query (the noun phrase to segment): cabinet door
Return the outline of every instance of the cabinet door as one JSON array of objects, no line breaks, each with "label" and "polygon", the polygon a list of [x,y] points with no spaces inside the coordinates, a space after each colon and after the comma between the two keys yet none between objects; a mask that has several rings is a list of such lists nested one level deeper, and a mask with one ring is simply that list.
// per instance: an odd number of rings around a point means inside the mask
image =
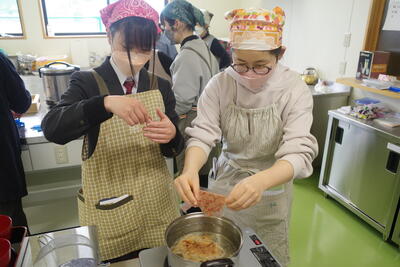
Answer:
[{"label": "cabinet door", "polygon": [[398,167],[390,167],[390,162],[393,161],[393,151],[388,149],[388,142],[384,137],[373,130],[368,130],[349,123],[339,121],[334,139],[332,162],[328,184],[337,191],[345,198],[365,214],[384,227],[391,226],[391,212],[396,196],[398,190],[399,182],[396,174]]},{"label": "cabinet door", "polygon": [[338,121],[335,119],[334,121],[335,129],[333,129],[334,133],[331,142],[333,142],[332,149],[332,162],[329,175],[328,185],[332,188],[336,190],[341,196],[348,200],[350,199],[351,193],[351,178],[356,176],[357,168],[354,163],[357,159],[356,157],[357,153],[356,150],[352,149],[352,141],[350,135],[349,137],[350,124],[342,121]]}]

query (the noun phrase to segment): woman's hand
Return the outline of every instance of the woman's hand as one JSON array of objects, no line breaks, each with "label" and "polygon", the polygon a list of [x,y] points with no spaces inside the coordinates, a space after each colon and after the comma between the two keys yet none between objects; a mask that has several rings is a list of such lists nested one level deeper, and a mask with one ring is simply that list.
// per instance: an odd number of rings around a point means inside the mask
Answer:
[{"label": "woman's hand", "polygon": [[181,175],[174,180],[174,183],[177,190],[181,198],[188,204],[192,206],[197,206],[198,204],[197,199],[198,201],[199,195],[199,177],[198,172],[190,171],[184,171]]},{"label": "woman's hand", "polygon": [[253,175],[244,179],[234,186],[234,187],[228,196],[226,200],[226,204],[228,208],[235,210],[240,210],[248,208],[258,203],[261,199],[263,193],[265,189],[263,184],[260,180],[260,176]]},{"label": "woman's hand", "polygon": [[128,125],[133,126],[137,124],[143,124],[152,120],[143,104],[138,100],[134,98],[124,96],[114,95],[110,95],[105,97],[104,98],[104,105],[106,110],[116,115],[125,121]]},{"label": "woman's hand", "polygon": [[148,123],[147,123],[146,127],[143,128],[144,134],[144,136],[148,138],[154,142],[161,144],[165,144],[168,143],[175,137],[176,133],[176,127],[163,112],[158,109],[156,109],[157,115],[159,116],[160,120],[161,121],[152,121]]},{"label": "woman's hand", "polygon": [[268,189],[276,186],[284,184],[288,182],[293,179],[294,173],[293,165],[289,162],[285,160],[277,160],[271,168],[267,169],[256,174],[248,177],[236,184],[228,196],[226,200],[226,204],[228,208],[235,210],[239,210],[248,208],[258,203],[261,199],[263,192]]}]

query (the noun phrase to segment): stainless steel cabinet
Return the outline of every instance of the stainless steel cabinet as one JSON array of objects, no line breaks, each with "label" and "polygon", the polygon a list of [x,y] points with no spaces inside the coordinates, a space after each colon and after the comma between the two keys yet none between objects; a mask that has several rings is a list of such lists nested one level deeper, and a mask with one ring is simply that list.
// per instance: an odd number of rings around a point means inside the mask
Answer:
[{"label": "stainless steel cabinet", "polygon": [[384,239],[388,238],[394,221],[400,194],[400,174],[399,170],[400,148],[400,129],[384,128],[373,123],[360,120],[341,114],[336,111],[330,111],[328,128],[319,186],[326,194],[334,198],[370,224],[383,234]]},{"label": "stainless steel cabinet", "polygon": [[316,138],[318,142],[318,145],[321,151],[313,162],[313,167],[321,167],[324,143],[328,121],[328,111],[334,109],[347,105],[350,94],[350,87],[340,84],[336,83],[332,83],[328,88],[330,89],[326,92],[318,92],[314,90],[315,86],[309,86],[313,96],[313,100],[314,104],[313,109],[313,123],[311,128],[311,132]]}]

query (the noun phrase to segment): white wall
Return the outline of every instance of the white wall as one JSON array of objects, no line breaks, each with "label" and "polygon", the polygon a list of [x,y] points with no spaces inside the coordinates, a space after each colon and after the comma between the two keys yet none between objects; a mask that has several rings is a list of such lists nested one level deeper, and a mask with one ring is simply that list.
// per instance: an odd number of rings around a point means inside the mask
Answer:
[{"label": "white wall", "polygon": [[215,15],[214,16],[211,22],[210,28],[210,32],[214,35],[220,38],[229,38],[229,27],[228,22],[224,19],[224,15],[226,12],[239,7],[241,0],[189,0],[192,4],[198,8],[202,9],[206,9]]},{"label": "white wall", "polygon": [[[21,5],[24,20],[26,39],[18,40],[0,40],[0,47],[4,49],[8,54],[13,55],[17,53],[17,52],[28,53],[39,56],[52,56],[65,54],[71,57],[71,50],[70,52],[71,43],[80,40],[83,50],[87,47],[87,50],[95,52],[101,55],[103,55],[109,51],[109,46],[105,37],[93,38],[68,38],[46,39],[43,38],[42,25],[40,19],[40,15],[39,4],[37,0],[23,0]],[[87,57],[88,57],[88,51],[84,51],[80,51]]]},{"label": "white wall", "polygon": [[[347,61],[347,66],[345,76],[355,76],[356,68],[359,52],[362,48],[368,19],[370,5],[373,0],[260,0],[252,0],[248,1],[242,0],[242,7],[258,6],[271,9],[275,6],[281,6],[285,11],[287,17],[286,24],[284,28],[283,43],[288,48],[284,59],[284,63],[296,71],[301,72],[308,66],[314,67],[319,71],[320,75],[323,79],[334,80],[339,76],[339,70],[340,62]],[[347,50],[343,45],[344,33],[349,31],[352,35],[350,46]],[[353,1],[354,1],[354,8],[352,9]]]},{"label": "white wall", "polygon": [[[301,73],[307,66],[312,66],[318,69],[323,79],[335,80],[339,75],[339,65],[341,61],[347,61],[347,68],[345,76],[355,76],[359,52],[362,48],[368,17],[369,8],[372,0],[247,0],[188,0],[199,8],[204,8],[214,13],[214,17],[211,23],[211,32],[218,37],[229,37],[228,24],[224,17],[225,12],[235,8],[262,7],[271,9],[278,4],[285,10],[287,17],[283,38],[283,43],[287,48],[287,52],[282,63]],[[77,46],[83,48],[78,53],[80,57],[88,57],[88,53],[92,51],[102,56],[109,52],[109,47],[105,37],[95,38],[82,38],[44,39],[40,20],[38,0],[23,0],[22,3],[27,39],[23,40],[0,40],[0,47],[10,54],[14,54],[18,52],[31,53],[40,56],[66,54],[71,56],[71,47]],[[351,45],[347,50],[342,46],[344,34],[347,30],[352,33]],[[72,46],[71,42],[81,42]],[[353,1],[355,6],[352,11]]]},{"label": "white wall", "polygon": [[[26,39],[22,40],[0,40],[0,48],[3,48],[8,54],[13,55],[19,52],[28,53],[39,56],[46,56],[67,55],[74,58],[84,57],[89,58],[89,52],[95,52],[102,56],[110,52],[106,37],[88,38],[57,38],[43,39],[42,25],[40,19],[40,8],[37,0],[21,0],[26,33]],[[191,0],[192,3],[199,8],[205,8],[214,13],[215,16],[211,24],[211,31],[217,36],[224,37],[228,37],[228,24],[222,16],[225,12],[237,7],[239,4],[240,0],[221,1],[211,0]],[[71,49],[77,46],[82,50],[77,52],[77,56],[71,55]],[[74,62],[73,63],[78,64],[81,62]]]}]

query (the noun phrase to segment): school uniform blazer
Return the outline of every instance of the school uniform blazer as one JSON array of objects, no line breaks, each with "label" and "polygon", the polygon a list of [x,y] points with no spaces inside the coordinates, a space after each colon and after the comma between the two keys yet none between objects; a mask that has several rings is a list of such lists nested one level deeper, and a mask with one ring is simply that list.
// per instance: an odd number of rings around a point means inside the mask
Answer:
[{"label": "school uniform blazer", "polygon": [[[111,118],[113,114],[106,111],[104,105],[104,96],[100,95],[99,87],[90,71],[79,71],[72,74],[71,77],[68,90],[63,94],[59,103],[48,112],[42,121],[42,127],[45,137],[50,141],[59,144],[65,144],[84,135],[88,135],[88,156],[90,157],[94,152],[97,142],[101,123]],[[95,69],[104,80],[110,92],[110,95],[124,95],[124,92],[116,74],[110,63],[110,58],[108,57],[103,64]],[[175,111],[175,98],[170,86],[169,82],[158,77],[158,84],[159,90],[162,95],[165,107],[165,113],[174,125],[177,126],[179,118]],[[173,157],[183,150],[184,144],[184,139],[176,126],[176,136],[168,144],[160,144],[160,149],[163,156],[168,157]],[[151,75],[143,68],[140,72],[137,93],[144,92],[150,90],[150,79]]]},{"label": "school uniform blazer", "polygon": [[10,110],[19,113],[23,113],[27,111],[31,103],[31,95],[26,89],[23,81],[18,74],[13,64],[4,54],[0,52],[0,202],[6,202],[18,200],[27,194],[24,169],[22,164],[20,139],[14,119]]}]

